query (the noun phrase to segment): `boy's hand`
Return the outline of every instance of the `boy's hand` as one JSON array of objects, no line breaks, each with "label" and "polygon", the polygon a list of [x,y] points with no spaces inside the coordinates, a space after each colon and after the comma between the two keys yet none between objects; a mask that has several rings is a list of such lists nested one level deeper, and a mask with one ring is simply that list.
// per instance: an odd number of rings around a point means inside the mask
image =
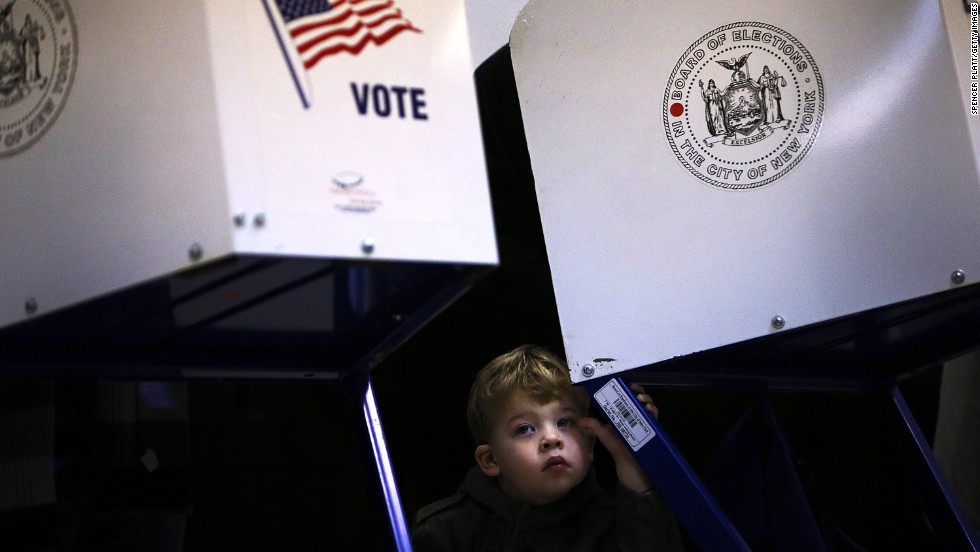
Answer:
[{"label": "boy's hand", "polygon": [[653,417],[654,419],[658,419],[659,415],[659,409],[653,404],[651,396],[647,393],[641,385],[633,383],[630,386],[633,391],[637,394],[637,399]]},{"label": "boy's hand", "polygon": [[[633,458],[632,453],[614,428],[592,417],[583,417],[578,422],[579,426],[593,432],[601,443],[610,453],[614,461],[618,480],[623,486],[636,492],[644,492],[649,490],[651,486],[649,480],[644,472]],[[659,413],[651,398],[639,384],[632,383],[630,387],[637,395],[638,400],[651,415],[656,419]]]}]

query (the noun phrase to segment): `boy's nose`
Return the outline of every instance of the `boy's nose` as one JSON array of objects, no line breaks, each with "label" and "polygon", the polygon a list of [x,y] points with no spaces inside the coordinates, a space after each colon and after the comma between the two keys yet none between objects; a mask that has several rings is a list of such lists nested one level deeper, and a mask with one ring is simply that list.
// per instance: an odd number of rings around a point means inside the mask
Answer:
[{"label": "boy's nose", "polygon": [[563,448],[563,442],[559,436],[555,435],[547,435],[542,439],[541,444],[541,448],[546,451],[555,448]]}]

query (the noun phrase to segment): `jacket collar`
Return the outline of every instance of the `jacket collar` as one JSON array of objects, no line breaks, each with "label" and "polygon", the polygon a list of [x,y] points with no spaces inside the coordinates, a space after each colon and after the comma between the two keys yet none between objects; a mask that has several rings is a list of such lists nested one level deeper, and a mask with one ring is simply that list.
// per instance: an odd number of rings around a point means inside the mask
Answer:
[{"label": "jacket collar", "polygon": [[591,468],[585,479],[562,498],[542,506],[536,506],[523,504],[505,495],[499,486],[496,478],[485,475],[478,466],[474,466],[468,472],[460,488],[461,492],[468,495],[491,510],[498,516],[511,523],[531,524],[544,526],[551,525],[572,514],[579,511],[587,505],[604,497],[603,492],[595,480],[595,470]]}]

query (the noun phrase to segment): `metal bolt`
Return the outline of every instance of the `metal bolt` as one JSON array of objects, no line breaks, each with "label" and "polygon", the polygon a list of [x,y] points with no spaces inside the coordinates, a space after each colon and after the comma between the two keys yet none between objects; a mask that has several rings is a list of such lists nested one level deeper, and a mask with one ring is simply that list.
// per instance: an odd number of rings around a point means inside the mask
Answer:
[{"label": "metal bolt", "polygon": [[586,377],[591,378],[595,373],[595,367],[591,364],[585,364],[582,368],[582,374]]},{"label": "metal bolt", "polygon": [[25,306],[24,306],[26,314],[33,314],[37,312],[38,308],[38,303],[34,297],[29,297],[25,302]]},{"label": "metal bolt", "polygon": [[964,271],[957,269],[951,275],[951,280],[953,284],[957,285],[964,284],[966,276]]},{"label": "metal bolt", "polygon": [[236,227],[244,227],[246,220],[246,213],[238,213],[233,216],[233,222]]},{"label": "metal bolt", "polygon": [[191,261],[198,261],[202,258],[203,254],[203,247],[199,244],[195,243],[190,247],[188,251],[188,255]]},{"label": "metal bolt", "polygon": [[372,254],[375,248],[375,243],[373,238],[365,238],[361,244],[361,248],[362,252],[366,254]]},{"label": "metal bolt", "polygon": [[266,223],[266,215],[263,213],[258,213],[253,217],[253,222],[254,226],[259,227],[264,227]]},{"label": "metal bolt", "polygon": [[771,319],[771,324],[774,329],[781,329],[785,326],[786,320],[780,315],[776,315]]}]

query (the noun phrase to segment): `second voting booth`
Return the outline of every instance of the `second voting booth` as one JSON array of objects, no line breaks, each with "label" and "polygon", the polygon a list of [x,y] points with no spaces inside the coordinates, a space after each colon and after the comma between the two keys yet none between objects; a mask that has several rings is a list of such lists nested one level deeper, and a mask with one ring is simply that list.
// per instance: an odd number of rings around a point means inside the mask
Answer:
[{"label": "second voting booth", "polygon": [[257,381],[317,381],[349,386],[362,405],[349,424],[365,433],[364,465],[376,464],[377,479],[363,490],[382,497],[378,521],[389,520],[390,534],[381,538],[402,551],[410,547],[369,378],[372,369],[497,262],[462,0],[435,4],[416,0],[344,2],[250,1],[111,2],[18,0],[0,10],[0,259],[0,376],[22,380]]},{"label": "second voting booth", "polygon": [[[530,2],[514,23],[510,46],[566,352],[573,380],[587,387],[607,417],[619,429],[694,539],[704,550],[747,550],[747,536],[708,492],[663,431],[631,397],[620,375],[648,382],[689,386],[863,392],[883,412],[882,432],[895,432],[929,520],[947,550],[976,550],[969,528],[895,384],[902,376],[977,346],[980,231],[976,136],[978,120],[970,115],[970,7],[959,2],[700,2],[644,4],[578,4],[543,0]],[[798,482],[782,501],[786,513],[799,508],[799,517],[782,519],[787,541],[768,541],[777,549],[825,549],[827,544]],[[794,464],[787,456],[779,465],[792,480]],[[767,411],[769,425],[778,439],[778,425]]]}]

